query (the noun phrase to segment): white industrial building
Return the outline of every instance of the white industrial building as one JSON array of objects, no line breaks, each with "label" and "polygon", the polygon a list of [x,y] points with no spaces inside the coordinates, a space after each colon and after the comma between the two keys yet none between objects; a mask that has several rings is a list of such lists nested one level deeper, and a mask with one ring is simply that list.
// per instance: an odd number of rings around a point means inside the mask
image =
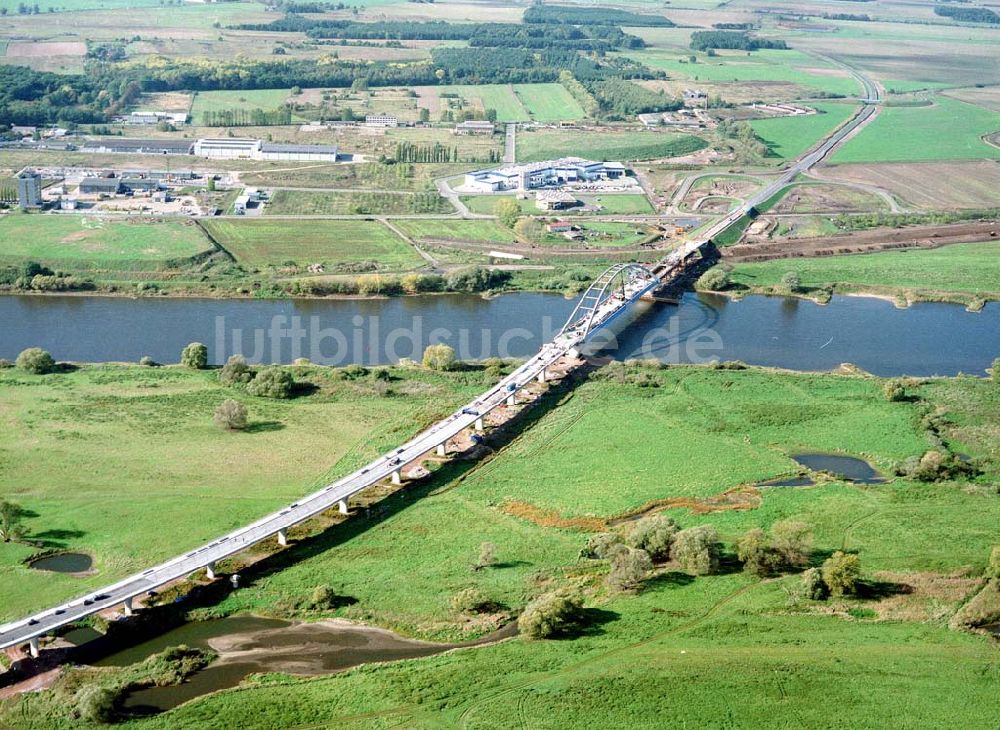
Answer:
[{"label": "white industrial building", "polygon": [[122,121],[131,125],[155,125],[162,121],[165,121],[172,124],[183,124],[187,122],[188,114],[184,112],[142,111],[134,111],[127,116],[122,118]]},{"label": "white industrial building", "polygon": [[196,141],[193,146],[193,153],[198,156],[215,159],[236,159],[318,161],[337,161],[338,147],[330,145],[306,145],[263,142],[259,139],[243,138],[204,138]]},{"label": "white industrial building", "polygon": [[365,126],[374,127],[390,127],[394,128],[399,126],[399,121],[397,117],[391,115],[379,114],[372,115],[367,115],[364,122]]},{"label": "white industrial building", "polygon": [[588,181],[621,179],[627,175],[627,168],[620,162],[596,162],[573,157],[555,160],[503,167],[498,169],[474,171],[466,174],[462,188],[466,191],[475,192],[494,192],[508,190],[526,190]]}]

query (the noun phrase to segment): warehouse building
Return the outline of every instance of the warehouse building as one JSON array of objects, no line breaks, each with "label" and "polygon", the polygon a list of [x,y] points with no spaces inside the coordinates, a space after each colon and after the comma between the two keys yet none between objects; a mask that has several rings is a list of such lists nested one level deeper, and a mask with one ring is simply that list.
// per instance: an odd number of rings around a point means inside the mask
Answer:
[{"label": "warehouse building", "polygon": [[86,140],[80,147],[81,151],[93,153],[136,154],[180,154],[187,155],[191,153],[192,143],[188,140],[150,139],[115,137],[102,137]]},{"label": "warehouse building", "polygon": [[197,156],[215,159],[252,159],[259,158],[262,144],[261,139],[239,138],[233,138],[203,138],[196,141],[193,146],[193,153]]},{"label": "warehouse building", "polygon": [[41,207],[42,203],[41,190],[41,176],[34,170],[24,169],[17,176],[17,182],[18,202],[20,209],[32,209]]},{"label": "warehouse building", "polygon": [[121,190],[121,179],[113,177],[87,177],[82,179],[79,185],[79,193],[82,195],[102,195],[100,194],[113,195],[118,194]]},{"label": "warehouse building", "polygon": [[491,135],[495,133],[496,129],[494,123],[489,121],[471,120],[457,123],[454,129],[454,133],[458,135]]},{"label": "warehouse building", "polygon": [[331,145],[308,145],[296,144],[262,143],[260,150],[260,159],[267,160],[325,161],[337,161],[338,147]]}]

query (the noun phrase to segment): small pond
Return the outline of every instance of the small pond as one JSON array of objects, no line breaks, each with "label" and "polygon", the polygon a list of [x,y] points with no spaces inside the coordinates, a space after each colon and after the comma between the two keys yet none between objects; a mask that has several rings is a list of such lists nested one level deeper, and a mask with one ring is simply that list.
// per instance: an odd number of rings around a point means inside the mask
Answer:
[{"label": "small pond", "polygon": [[91,556],[83,553],[66,552],[47,556],[32,561],[28,564],[33,569],[64,573],[81,573],[90,571],[93,565],[93,560]]},{"label": "small pond", "polygon": [[840,455],[821,453],[803,453],[790,455],[792,459],[809,469],[815,471],[826,471],[858,484],[882,484],[887,481],[867,462],[858,458]]}]

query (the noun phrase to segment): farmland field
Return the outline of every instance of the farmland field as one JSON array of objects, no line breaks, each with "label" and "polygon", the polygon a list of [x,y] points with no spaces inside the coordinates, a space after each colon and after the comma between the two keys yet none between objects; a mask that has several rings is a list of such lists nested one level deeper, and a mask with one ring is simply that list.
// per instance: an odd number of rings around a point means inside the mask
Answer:
[{"label": "farmland field", "polygon": [[903,163],[847,164],[820,168],[811,174],[825,179],[872,184],[883,188],[908,204],[928,209],[990,208],[998,204],[997,190],[1000,190],[1000,165],[987,160],[970,161]]},{"label": "farmland field", "polygon": [[411,269],[421,264],[422,260],[414,250],[387,227],[376,221],[348,220],[208,220],[203,223],[210,234],[241,263],[250,266],[279,266],[291,261],[301,266],[311,263],[324,263],[331,266],[348,265],[363,262],[375,262],[382,268],[393,270]]},{"label": "farmland field", "polygon": [[350,193],[336,192],[294,191],[277,189],[273,192],[271,200],[265,208],[264,215],[340,215],[453,213],[453,207],[436,192],[418,193],[354,192]]},{"label": "farmland field", "polygon": [[597,160],[643,160],[681,156],[704,148],[707,144],[702,138],[692,135],[653,132],[613,132],[585,133],[569,130],[541,130],[518,133],[516,151],[519,162],[537,161],[568,156],[580,156]]},{"label": "farmland field", "polygon": [[[191,109],[191,116],[194,123],[202,123],[203,113],[236,110],[250,111],[257,108],[266,111],[275,111],[287,102],[291,95],[289,89],[259,89],[257,90],[220,91],[202,91],[195,94]],[[293,113],[293,119],[297,118]]]},{"label": "farmland field", "polygon": [[0,217],[0,238],[3,242],[0,260],[10,263],[33,260],[52,267],[132,270],[190,258],[211,251],[213,246],[198,226],[190,222],[167,222],[151,220],[106,220],[74,215],[64,216],[56,215],[16,214]]},{"label": "farmland field", "polygon": [[818,287],[830,283],[845,284],[855,288],[871,286],[897,291],[932,292],[962,292],[996,299],[1000,298],[1000,242],[954,244],[935,249],[876,253],[820,258],[803,258],[756,263],[738,264],[731,275],[738,284],[757,287],[778,285],[785,272],[794,271],[799,275],[804,287]]},{"label": "farmland field", "polygon": [[554,83],[546,84],[518,84],[514,86],[515,93],[530,115],[530,119],[534,121],[545,122],[582,119],[586,114],[578,103],[561,84]]},{"label": "farmland field", "polygon": [[1000,159],[1000,149],[985,144],[979,137],[1000,130],[1000,116],[983,108],[947,97],[938,95],[933,97],[934,105],[927,107],[889,107],[882,109],[877,118],[835,152],[831,159],[832,163],[966,159]]},{"label": "farmland field", "polygon": [[811,115],[752,120],[751,125],[756,133],[764,140],[768,147],[768,156],[784,159],[791,159],[800,155],[846,121],[858,110],[857,106],[850,104],[828,104],[812,104],[820,113]]}]

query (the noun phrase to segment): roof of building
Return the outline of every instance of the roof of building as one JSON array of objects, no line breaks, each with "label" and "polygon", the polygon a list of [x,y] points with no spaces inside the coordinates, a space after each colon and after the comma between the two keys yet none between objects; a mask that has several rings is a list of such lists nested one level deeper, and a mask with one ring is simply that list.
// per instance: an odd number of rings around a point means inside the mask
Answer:
[{"label": "roof of building", "polygon": [[117,190],[121,182],[118,178],[96,177],[87,177],[80,181],[80,187],[83,188]]},{"label": "roof of building", "polygon": [[577,157],[567,157],[558,159],[507,166],[497,169],[475,171],[466,174],[483,180],[504,179],[526,173],[533,173],[553,169],[573,169],[582,170],[609,169],[626,170],[625,164],[618,162],[596,162]]},{"label": "roof of building", "polygon": [[81,145],[85,149],[105,149],[124,152],[163,152],[185,154],[190,152],[192,144],[190,140],[149,139],[107,137],[102,137],[88,140]]},{"label": "roof of building", "polygon": [[560,190],[539,190],[536,194],[536,199],[540,201],[553,203],[564,202],[575,202],[576,198],[570,193]]},{"label": "roof of building", "polygon": [[336,154],[338,150],[337,145],[315,145],[295,144],[273,143],[263,143],[261,146],[261,152],[282,153],[303,153],[326,154]]},{"label": "roof of building", "polygon": [[487,128],[495,128],[494,122],[482,120],[466,120],[455,125],[458,127]]}]

